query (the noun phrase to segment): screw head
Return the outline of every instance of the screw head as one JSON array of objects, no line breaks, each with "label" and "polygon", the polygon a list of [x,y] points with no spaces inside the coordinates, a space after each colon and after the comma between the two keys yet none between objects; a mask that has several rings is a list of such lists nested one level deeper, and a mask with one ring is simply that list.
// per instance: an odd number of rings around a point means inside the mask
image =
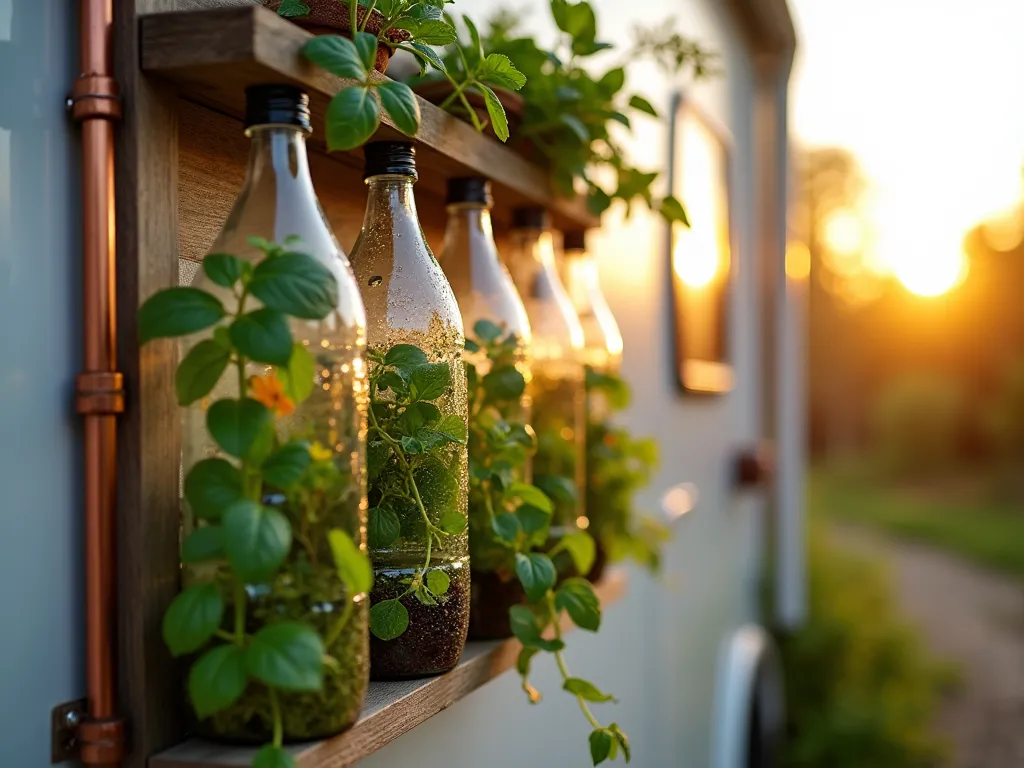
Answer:
[{"label": "screw head", "polygon": [[76,728],[80,722],[80,714],[76,711],[72,710],[64,713],[64,723],[67,728]]}]

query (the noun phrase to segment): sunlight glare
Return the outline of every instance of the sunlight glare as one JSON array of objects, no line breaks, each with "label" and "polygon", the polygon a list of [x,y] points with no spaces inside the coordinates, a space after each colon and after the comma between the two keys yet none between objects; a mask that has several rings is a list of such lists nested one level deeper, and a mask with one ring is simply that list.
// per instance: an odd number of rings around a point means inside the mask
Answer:
[{"label": "sunlight glare", "polygon": [[923,252],[905,254],[893,263],[893,271],[897,277],[910,292],[924,297],[935,297],[945,293],[960,283],[966,276],[968,265],[964,254],[957,249],[946,249],[941,251]]}]

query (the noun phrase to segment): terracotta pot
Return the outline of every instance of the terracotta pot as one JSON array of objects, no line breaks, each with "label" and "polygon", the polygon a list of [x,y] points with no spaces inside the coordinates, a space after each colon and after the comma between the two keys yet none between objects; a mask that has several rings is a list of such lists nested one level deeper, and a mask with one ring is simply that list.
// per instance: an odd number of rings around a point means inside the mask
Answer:
[{"label": "terracotta pot", "polygon": [[[509,127],[510,134],[514,135],[522,119],[525,102],[521,96],[513,91],[498,87],[493,88],[505,111]],[[415,92],[427,101],[436,105],[443,103],[453,92],[453,87],[445,79],[431,82],[422,83],[414,88]],[[483,95],[474,89],[465,93],[467,99],[482,123],[490,120]],[[460,103],[456,103],[453,113],[468,120],[464,115],[464,109]],[[494,135],[492,126],[488,125],[487,132]]]},{"label": "terracotta pot", "polygon": [[[351,39],[349,19],[350,13],[348,4],[334,0],[303,0],[310,9],[310,13],[303,17],[297,17],[289,19],[314,34],[340,34]],[[378,72],[385,72],[394,50],[390,46],[380,43],[377,47],[376,57],[374,67]],[[375,35],[379,33],[383,25],[384,17],[374,10],[364,30]],[[387,36],[394,44],[409,40],[409,32],[395,29],[389,32]],[[283,0],[261,0],[262,4],[275,11],[281,6]],[[368,9],[361,6],[357,8],[357,22],[361,25]]]}]

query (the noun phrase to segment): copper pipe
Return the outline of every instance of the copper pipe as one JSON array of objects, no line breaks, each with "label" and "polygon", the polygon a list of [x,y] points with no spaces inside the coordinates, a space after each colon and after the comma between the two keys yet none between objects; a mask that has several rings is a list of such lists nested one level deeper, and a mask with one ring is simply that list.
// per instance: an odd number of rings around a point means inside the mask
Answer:
[{"label": "copper pipe", "polygon": [[88,716],[79,728],[80,760],[90,767],[116,768],[124,757],[124,723],[117,715],[115,688],[115,562],[116,414],[123,411],[123,383],[116,367],[114,148],[113,124],[121,115],[118,90],[111,74],[112,0],[81,0],[80,54],[82,71],[74,84],[70,103],[73,118],[82,124],[82,150],[84,369],[76,381],[78,412],[83,415],[85,464],[86,665]]}]

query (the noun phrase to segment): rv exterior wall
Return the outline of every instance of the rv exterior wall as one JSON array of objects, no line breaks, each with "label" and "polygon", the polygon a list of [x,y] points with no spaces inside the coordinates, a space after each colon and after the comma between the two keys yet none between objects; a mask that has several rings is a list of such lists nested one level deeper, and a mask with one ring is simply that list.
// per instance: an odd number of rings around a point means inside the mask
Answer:
[{"label": "rv exterior wall", "polygon": [[70,0],[0,0],[0,57],[5,75],[0,111],[0,325],[0,358],[5,362],[0,379],[0,484],[4,488],[0,519],[0,607],[4,627],[0,635],[0,677],[6,694],[0,698],[0,750],[5,764],[37,768],[50,764],[49,711],[56,705],[84,695],[83,592],[80,428],[73,404],[73,382],[81,364],[81,274],[77,137],[64,109],[65,94],[77,72],[77,3]]}]

